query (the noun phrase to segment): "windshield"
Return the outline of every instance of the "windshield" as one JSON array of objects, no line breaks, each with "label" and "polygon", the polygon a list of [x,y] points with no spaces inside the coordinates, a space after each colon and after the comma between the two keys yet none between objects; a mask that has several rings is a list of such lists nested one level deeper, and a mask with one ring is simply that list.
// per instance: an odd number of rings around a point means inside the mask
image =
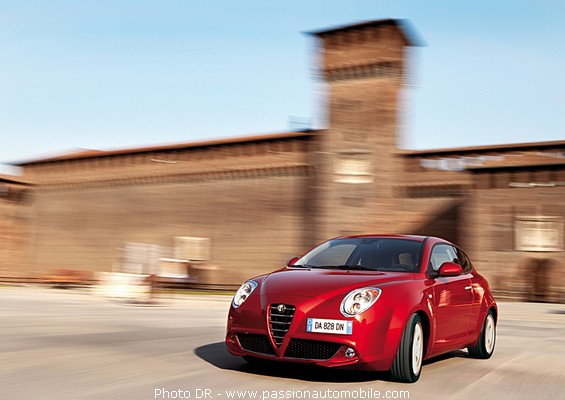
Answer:
[{"label": "windshield", "polygon": [[343,238],[328,241],[313,249],[296,262],[292,267],[321,268],[359,269],[379,271],[418,272],[420,262],[420,251],[422,246],[421,242],[413,240],[390,238]]}]

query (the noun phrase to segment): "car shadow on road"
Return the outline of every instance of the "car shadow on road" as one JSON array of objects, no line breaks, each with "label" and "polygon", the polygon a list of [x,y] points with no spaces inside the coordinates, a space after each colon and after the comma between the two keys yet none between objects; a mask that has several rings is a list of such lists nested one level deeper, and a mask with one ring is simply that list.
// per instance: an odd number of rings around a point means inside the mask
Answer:
[{"label": "car shadow on road", "polygon": [[262,361],[257,363],[249,364],[240,357],[232,356],[227,350],[223,341],[202,346],[195,349],[194,352],[199,358],[221,369],[231,370],[249,374],[300,380],[311,382],[364,382],[382,380],[390,380],[389,374],[384,372],[361,371],[319,367],[319,366],[296,363]]},{"label": "car shadow on road", "polygon": [[457,350],[444,354],[425,360],[423,363],[424,366],[434,364],[438,362],[450,359],[457,358],[470,358],[469,354],[465,351],[461,350]]}]

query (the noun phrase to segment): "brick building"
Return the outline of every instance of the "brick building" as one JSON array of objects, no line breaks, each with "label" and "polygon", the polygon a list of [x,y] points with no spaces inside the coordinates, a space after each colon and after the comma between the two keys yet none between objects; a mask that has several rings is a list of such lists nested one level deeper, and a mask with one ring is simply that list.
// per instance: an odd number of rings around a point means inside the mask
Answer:
[{"label": "brick building", "polygon": [[497,292],[538,300],[563,300],[565,281],[558,272],[565,267],[563,247],[563,220],[565,216],[565,141],[405,152],[397,148],[399,119],[405,87],[409,48],[420,43],[402,20],[381,20],[315,32],[311,35],[319,42],[320,74],[326,85],[329,121],[327,129],[276,134],[115,151],[86,151],[21,164],[25,171],[22,180],[1,183],[25,192],[27,201],[10,202],[0,197],[0,212],[8,217],[4,235],[18,238],[16,247],[0,259],[4,275],[35,275],[57,267],[106,272],[122,262],[127,244],[155,245],[174,256],[192,258],[197,264],[217,267],[210,283],[236,285],[247,277],[280,267],[288,257],[302,252],[318,242],[337,235],[372,232],[432,234],[451,239],[467,250],[481,271],[490,278]]},{"label": "brick building", "polygon": [[29,203],[32,185],[24,180],[11,176],[0,175],[0,277],[12,276],[19,269],[26,269],[30,266],[28,256],[31,250],[29,247],[32,235],[30,220],[30,207]]}]

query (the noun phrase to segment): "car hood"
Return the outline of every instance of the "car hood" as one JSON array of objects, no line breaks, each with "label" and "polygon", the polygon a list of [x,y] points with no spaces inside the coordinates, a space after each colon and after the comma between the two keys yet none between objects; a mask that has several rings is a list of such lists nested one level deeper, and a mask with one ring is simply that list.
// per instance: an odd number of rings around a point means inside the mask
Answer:
[{"label": "car hood", "polygon": [[352,270],[324,269],[290,268],[276,271],[265,276],[261,284],[261,295],[289,295],[309,297],[321,297],[330,298],[334,295],[338,295],[358,288],[370,286],[388,285],[394,282],[410,280],[414,279],[414,274],[405,272],[388,272]]}]

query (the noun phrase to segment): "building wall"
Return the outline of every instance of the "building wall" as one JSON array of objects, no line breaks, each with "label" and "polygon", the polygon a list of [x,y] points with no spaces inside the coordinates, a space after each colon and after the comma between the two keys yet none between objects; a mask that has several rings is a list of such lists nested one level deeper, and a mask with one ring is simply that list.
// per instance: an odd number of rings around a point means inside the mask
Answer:
[{"label": "building wall", "polygon": [[[565,206],[562,200],[565,195],[565,186],[518,188],[508,187],[508,184],[497,187],[483,187],[479,180],[467,207],[468,214],[466,232],[469,252],[480,271],[489,278],[491,283],[498,293],[524,300],[565,302],[565,277],[563,273],[565,266],[565,252],[563,247],[564,235],[563,227],[565,222]],[[525,217],[532,217],[540,221],[548,218],[556,222],[551,227],[557,229],[553,232],[539,231],[533,235],[540,235],[535,241],[548,243],[554,239],[561,243],[560,248],[551,250],[521,250],[517,243],[518,228],[516,222]],[[508,171],[491,171],[479,177],[481,181],[487,175],[490,182],[502,181],[502,176],[508,176]]]},{"label": "building wall", "polygon": [[57,268],[86,269],[94,271],[107,271],[120,261],[121,249],[127,241],[173,247],[176,235],[211,238],[211,257],[208,263],[221,267],[220,282],[235,284],[251,274],[258,274],[283,265],[285,260],[303,247],[304,228],[302,214],[305,193],[304,188],[307,177],[295,175],[291,176],[260,176],[237,179],[218,179],[213,181],[137,184],[66,191],[44,191],[38,193],[34,210],[36,217],[35,260],[36,272],[45,272]]},{"label": "building wall", "polygon": [[0,277],[6,277],[25,276],[29,267],[28,255],[30,251],[31,229],[31,224],[29,210],[29,206],[31,199],[31,189],[29,185],[13,181],[8,181],[0,179]]},{"label": "building wall", "polygon": [[174,158],[169,154],[122,155],[114,160],[78,160],[76,167],[71,160],[35,167],[30,175],[42,183],[37,189],[33,206],[34,228],[33,274],[44,274],[55,269],[85,269],[91,271],[108,271],[119,267],[125,243],[131,242],[173,247],[175,236],[210,238],[211,242],[211,257],[202,263],[218,267],[215,283],[237,285],[245,278],[283,266],[286,259],[307,248],[311,236],[309,218],[305,216],[311,172],[304,160],[309,147],[308,140],[299,139],[295,144],[292,139],[237,147],[175,151]]}]

